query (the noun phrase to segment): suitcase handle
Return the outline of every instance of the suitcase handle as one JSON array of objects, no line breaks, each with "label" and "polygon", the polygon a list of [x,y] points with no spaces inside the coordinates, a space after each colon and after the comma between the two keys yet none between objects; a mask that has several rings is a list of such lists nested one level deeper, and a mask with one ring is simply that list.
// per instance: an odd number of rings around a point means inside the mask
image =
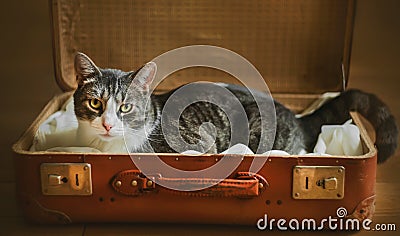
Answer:
[{"label": "suitcase handle", "polygon": [[[145,177],[139,170],[125,170],[116,175],[111,182],[111,184],[114,190],[124,195],[133,196],[138,196],[163,191],[167,191],[171,193],[185,196],[202,197],[229,197],[250,198],[259,196],[268,186],[268,183],[265,178],[258,174],[246,172],[238,172],[234,178],[230,179],[225,179],[221,181],[217,179],[203,178],[166,178],[159,175],[155,175],[151,177]],[[212,186],[201,190],[193,191],[181,191],[165,188],[161,186],[156,186],[156,182],[177,188],[188,185],[198,189],[204,187],[212,185]]]}]

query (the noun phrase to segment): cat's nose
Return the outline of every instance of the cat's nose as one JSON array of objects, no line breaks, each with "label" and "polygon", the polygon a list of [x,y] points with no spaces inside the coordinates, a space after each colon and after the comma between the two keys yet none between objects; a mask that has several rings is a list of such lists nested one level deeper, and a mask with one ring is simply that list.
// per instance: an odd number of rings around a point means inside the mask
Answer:
[{"label": "cat's nose", "polygon": [[103,123],[103,127],[107,130],[105,131],[110,131],[112,128],[112,126],[106,123]]}]

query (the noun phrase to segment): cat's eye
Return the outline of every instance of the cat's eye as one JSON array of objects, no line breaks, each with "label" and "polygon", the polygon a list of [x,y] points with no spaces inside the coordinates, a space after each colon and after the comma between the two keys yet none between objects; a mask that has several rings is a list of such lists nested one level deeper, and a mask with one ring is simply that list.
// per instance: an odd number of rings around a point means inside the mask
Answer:
[{"label": "cat's eye", "polygon": [[93,98],[95,99],[90,99],[89,102],[89,104],[92,109],[99,110],[102,106],[102,102],[98,99],[97,99]]},{"label": "cat's eye", "polygon": [[123,113],[127,113],[131,111],[133,107],[132,104],[126,103],[128,104],[122,104],[120,107],[120,111]]}]

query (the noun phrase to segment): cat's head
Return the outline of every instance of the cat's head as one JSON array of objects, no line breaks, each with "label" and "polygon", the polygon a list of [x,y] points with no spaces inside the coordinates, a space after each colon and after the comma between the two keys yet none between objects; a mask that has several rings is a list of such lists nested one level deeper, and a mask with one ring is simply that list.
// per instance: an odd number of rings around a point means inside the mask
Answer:
[{"label": "cat's head", "polygon": [[[76,116],[79,122],[80,129],[84,129],[85,135],[91,138],[99,138],[103,140],[111,140],[116,137],[122,137],[128,128],[131,133],[143,136],[143,130],[146,123],[146,112],[152,107],[147,105],[150,99],[149,92],[149,87],[153,79],[156,72],[156,64],[152,62],[146,64],[140,69],[134,72],[126,72],[115,69],[102,69],[96,66],[89,57],[82,53],[77,53],[75,59],[74,64],[78,86],[74,94],[74,107]],[[125,98],[129,97],[129,101]]]}]

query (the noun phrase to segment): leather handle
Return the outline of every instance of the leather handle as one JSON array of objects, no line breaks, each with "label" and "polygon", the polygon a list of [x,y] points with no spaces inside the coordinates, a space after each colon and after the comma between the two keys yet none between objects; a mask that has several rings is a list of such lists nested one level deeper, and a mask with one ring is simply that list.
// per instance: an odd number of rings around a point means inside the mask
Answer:
[{"label": "leather handle", "polygon": [[[247,172],[240,172],[236,174],[235,178],[231,179],[225,179],[221,181],[217,179],[203,178],[165,178],[160,175],[156,175],[152,177],[146,177],[137,170],[127,170],[119,173],[114,177],[111,183],[114,190],[122,194],[130,196],[138,196],[154,192],[157,192],[162,189],[178,195],[200,197],[229,197],[250,198],[259,196],[261,192],[265,190],[268,185],[268,183],[265,178],[260,175]],[[172,186],[176,189],[189,186],[197,189],[212,185],[212,186],[201,190],[193,191],[181,191],[164,188],[160,186],[156,186],[156,182],[165,185]]]}]

